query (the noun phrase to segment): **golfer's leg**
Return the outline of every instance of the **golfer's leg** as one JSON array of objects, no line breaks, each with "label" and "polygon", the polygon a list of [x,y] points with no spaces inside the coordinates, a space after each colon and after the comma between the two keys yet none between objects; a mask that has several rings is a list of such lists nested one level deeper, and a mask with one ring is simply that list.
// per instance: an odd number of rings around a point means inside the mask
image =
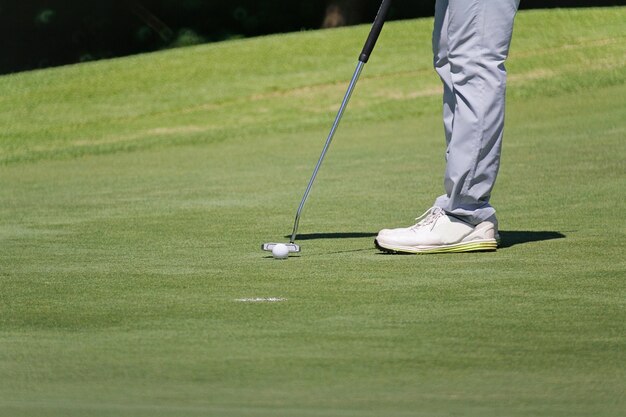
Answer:
[{"label": "golfer's leg", "polygon": [[512,34],[513,22],[520,0],[448,0],[447,38],[448,58],[454,103],[454,111],[451,136],[449,142],[444,185],[447,194],[437,199],[436,204],[447,212],[460,217],[473,224],[478,224],[495,213],[489,202],[499,167],[504,118],[506,75],[504,64],[507,57]]},{"label": "golfer's leg", "polygon": [[443,82],[443,118],[446,140],[446,144],[449,145],[452,133],[453,118],[455,109],[455,100],[453,90],[450,68],[450,64],[448,60],[448,41],[447,37],[448,25],[448,0],[436,0],[434,26],[432,40],[434,67]]}]

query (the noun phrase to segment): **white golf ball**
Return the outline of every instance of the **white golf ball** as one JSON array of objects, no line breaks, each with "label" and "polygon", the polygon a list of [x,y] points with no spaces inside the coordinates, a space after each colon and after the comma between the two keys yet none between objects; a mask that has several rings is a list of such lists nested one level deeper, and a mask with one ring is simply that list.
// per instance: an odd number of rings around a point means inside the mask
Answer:
[{"label": "white golf ball", "polygon": [[289,254],[289,250],[287,246],[284,244],[279,243],[274,246],[272,250],[272,253],[275,259],[284,259],[288,258]]}]

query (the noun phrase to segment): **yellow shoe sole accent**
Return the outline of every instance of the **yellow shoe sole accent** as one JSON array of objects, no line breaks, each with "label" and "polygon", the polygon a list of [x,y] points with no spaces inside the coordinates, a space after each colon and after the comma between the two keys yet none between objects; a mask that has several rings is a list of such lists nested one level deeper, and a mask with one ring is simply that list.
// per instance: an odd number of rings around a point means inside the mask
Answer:
[{"label": "yellow shoe sole accent", "polygon": [[445,245],[427,248],[405,247],[383,246],[375,239],[375,244],[377,248],[383,251],[393,253],[429,254],[444,253],[478,252],[481,251],[497,251],[497,243],[495,239],[490,240],[466,242],[450,245]]}]

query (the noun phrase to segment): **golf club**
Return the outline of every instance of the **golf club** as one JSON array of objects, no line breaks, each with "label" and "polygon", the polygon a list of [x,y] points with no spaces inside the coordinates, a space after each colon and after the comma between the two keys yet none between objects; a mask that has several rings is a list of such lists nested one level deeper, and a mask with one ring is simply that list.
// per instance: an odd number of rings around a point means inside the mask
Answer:
[{"label": "golf club", "polygon": [[[383,0],[377,14],[364,46],[358,60],[358,63],[335,119],[320,156],[303,196],[297,211],[291,236],[290,242],[285,244],[290,252],[300,252],[300,246],[295,243],[300,219],[303,210],[316,177],[334,136],[344,112],[364,66],[368,61],[383,27],[392,0]],[[278,243],[265,243],[261,246],[264,251],[272,251]]]}]

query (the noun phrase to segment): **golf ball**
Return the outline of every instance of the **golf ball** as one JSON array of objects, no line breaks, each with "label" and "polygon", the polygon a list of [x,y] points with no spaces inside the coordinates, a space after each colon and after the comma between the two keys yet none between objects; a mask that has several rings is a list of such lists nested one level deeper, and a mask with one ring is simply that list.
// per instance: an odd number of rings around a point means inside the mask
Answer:
[{"label": "golf ball", "polygon": [[285,244],[281,244],[279,243],[274,246],[272,250],[272,253],[275,259],[284,259],[288,258],[289,254],[289,250],[287,246]]}]

